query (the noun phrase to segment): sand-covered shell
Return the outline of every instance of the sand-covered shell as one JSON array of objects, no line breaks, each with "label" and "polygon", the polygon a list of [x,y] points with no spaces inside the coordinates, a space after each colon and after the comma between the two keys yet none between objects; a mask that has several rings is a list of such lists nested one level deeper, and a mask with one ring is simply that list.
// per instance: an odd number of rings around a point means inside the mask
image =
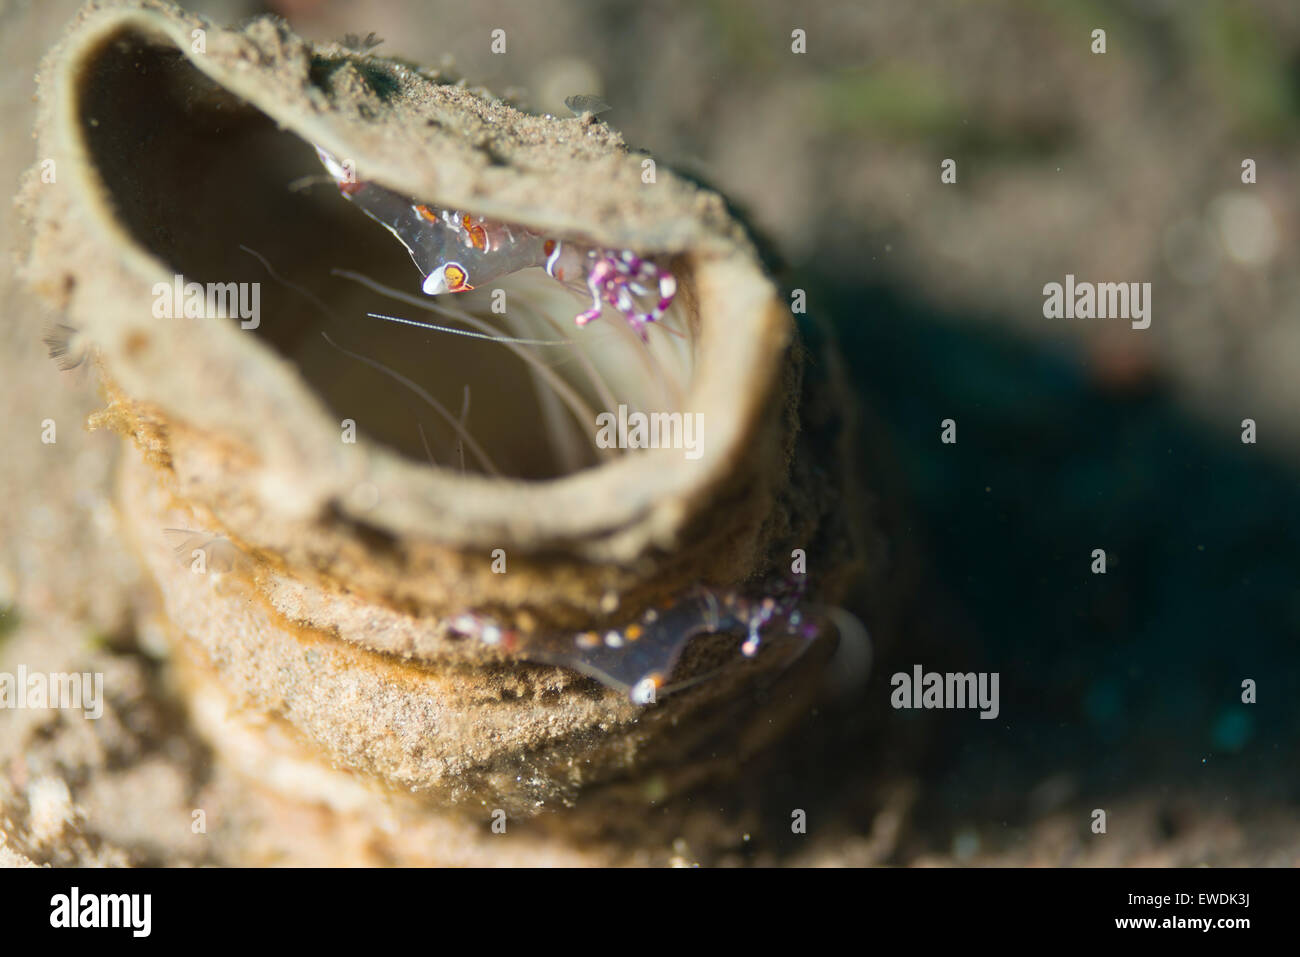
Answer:
[{"label": "sand-covered shell", "polygon": [[[723,199],[634,151],[596,119],[529,116],[482,92],[411,65],[338,46],[314,47],[269,18],[228,30],[156,3],[89,8],[46,62],[40,78],[38,157],[57,164],[53,184],[33,170],[22,198],[33,227],[27,273],[93,355],[108,404],[95,421],[129,437],[137,450],[124,456],[118,504],[159,593],[195,721],[226,756],[266,779],[304,781],[276,770],[307,759],[433,800],[524,812],[571,800],[584,789],[654,776],[659,797],[754,749],[807,706],[835,631],[808,627],[822,604],[840,601],[861,552],[835,400],[819,399],[812,418],[794,316]],[[375,311],[449,323],[374,291],[377,282],[420,299],[419,278],[400,246],[323,181],[316,145],[389,191],[570,241],[653,257],[678,279],[673,309],[642,343],[609,314],[581,330],[571,324],[576,298],[537,270],[520,272],[449,303],[516,338],[572,340],[548,349],[412,330],[366,317]],[[623,406],[699,417],[700,448],[601,449],[581,419]],[[744,628],[671,649],[652,623],[713,615],[712,623],[749,619],[773,596],[782,603],[761,653],[739,654]],[[257,284],[257,315],[167,315],[163,289],[191,284]],[[648,636],[644,660],[672,665],[666,693],[647,705],[628,695],[630,647]],[[466,438],[380,363],[452,410],[482,457],[466,453]]]}]

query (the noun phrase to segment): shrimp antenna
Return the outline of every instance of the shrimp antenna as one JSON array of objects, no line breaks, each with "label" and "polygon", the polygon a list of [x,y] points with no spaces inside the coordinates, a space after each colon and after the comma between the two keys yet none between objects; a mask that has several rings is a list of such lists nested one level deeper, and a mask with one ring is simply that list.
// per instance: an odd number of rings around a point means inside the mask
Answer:
[{"label": "shrimp antenna", "polygon": [[460,422],[446,408],[424,389],[410,379],[379,361],[345,348],[337,343],[325,332],[321,331],[320,335],[330,345],[341,352],[392,378],[406,387],[422,399],[442,417],[491,475],[499,478],[501,474],[491,459]]},{"label": "shrimp antenna", "polygon": [[[491,325],[466,312],[412,296],[354,271],[335,268],[330,273],[351,281],[387,297],[414,307],[448,317],[481,330],[489,337],[498,341],[534,369],[543,379],[564,401],[581,427],[594,420],[595,413],[573,387],[544,363],[533,353],[507,337],[499,337]],[[598,457],[613,457],[616,453],[595,443],[593,434],[588,431],[587,435]],[[555,340],[546,340],[547,344],[555,344]]]},{"label": "shrimp antenna", "polygon": [[577,344],[570,339],[545,340],[531,339],[492,335],[382,314],[367,313],[368,317],[404,324],[430,330],[501,343],[510,343],[522,345],[545,346],[571,346]]}]

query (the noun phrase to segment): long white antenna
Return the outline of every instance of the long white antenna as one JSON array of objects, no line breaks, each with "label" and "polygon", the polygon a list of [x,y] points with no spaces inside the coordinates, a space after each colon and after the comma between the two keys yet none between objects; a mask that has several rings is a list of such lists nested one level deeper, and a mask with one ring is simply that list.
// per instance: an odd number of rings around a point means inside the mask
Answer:
[{"label": "long white antenna", "polygon": [[367,313],[368,317],[409,325],[429,330],[465,336],[495,342],[540,346],[570,346],[577,344],[571,340],[566,339],[552,340],[540,340],[491,335],[398,317],[374,313]]}]

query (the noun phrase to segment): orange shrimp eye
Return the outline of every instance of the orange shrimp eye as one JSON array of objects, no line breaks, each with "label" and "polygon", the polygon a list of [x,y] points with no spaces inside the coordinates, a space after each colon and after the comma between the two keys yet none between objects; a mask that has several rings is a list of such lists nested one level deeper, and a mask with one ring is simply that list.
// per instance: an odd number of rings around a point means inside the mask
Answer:
[{"label": "orange shrimp eye", "polygon": [[415,210],[421,217],[430,222],[438,222],[438,217],[428,206],[422,205],[416,205]]},{"label": "orange shrimp eye", "polygon": [[457,264],[452,263],[445,266],[443,275],[449,291],[456,292],[469,290],[474,287],[468,285],[468,276],[464,269]]}]

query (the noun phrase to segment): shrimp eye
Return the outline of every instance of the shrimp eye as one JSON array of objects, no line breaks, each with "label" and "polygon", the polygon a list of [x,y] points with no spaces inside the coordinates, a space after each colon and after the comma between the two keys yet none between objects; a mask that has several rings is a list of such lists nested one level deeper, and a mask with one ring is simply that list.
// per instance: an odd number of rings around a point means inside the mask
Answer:
[{"label": "shrimp eye", "polygon": [[458,263],[448,263],[443,269],[443,276],[449,292],[457,292],[469,290],[474,288],[468,284],[468,274]]},{"label": "shrimp eye", "polygon": [[556,267],[560,256],[560,245],[558,241],[551,239],[547,239],[543,246],[546,259],[545,269],[547,274],[560,281],[564,281],[564,269]]},{"label": "shrimp eye", "polygon": [[435,223],[438,221],[438,217],[428,206],[420,204],[414,206],[415,211],[423,218],[427,221]]}]

